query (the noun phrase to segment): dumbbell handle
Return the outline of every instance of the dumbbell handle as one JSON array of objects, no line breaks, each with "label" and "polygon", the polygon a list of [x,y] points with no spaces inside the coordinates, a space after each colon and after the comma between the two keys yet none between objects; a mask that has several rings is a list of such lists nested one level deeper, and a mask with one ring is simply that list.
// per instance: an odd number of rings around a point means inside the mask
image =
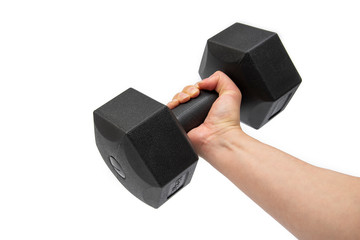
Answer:
[{"label": "dumbbell handle", "polygon": [[203,122],[207,116],[210,109],[212,105],[218,97],[218,93],[214,91],[201,90],[199,96],[185,103],[181,104],[172,110],[177,119],[183,127],[186,132],[187,132],[203,123]]}]

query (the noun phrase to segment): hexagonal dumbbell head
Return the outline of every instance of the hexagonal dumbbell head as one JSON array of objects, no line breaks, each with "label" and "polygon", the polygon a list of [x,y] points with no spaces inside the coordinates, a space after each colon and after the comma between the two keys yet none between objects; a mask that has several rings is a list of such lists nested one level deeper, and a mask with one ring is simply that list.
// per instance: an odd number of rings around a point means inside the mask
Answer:
[{"label": "hexagonal dumbbell head", "polygon": [[226,29],[209,39],[205,48],[199,71],[200,77],[205,78],[218,70],[225,72],[237,85],[242,92],[243,98],[240,111],[241,111],[240,117],[242,122],[254,128],[258,129],[283,110],[301,83],[301,79],[295,67],[276,33],[256,28],[238,23],[235,24]]},{"label": "hexagonal dumbbell head", "polygon": [[107,165],[122,184],[134,195],[141,200],[155,208],[157,208],[181,188],[190,182],[192,176],[195,169],[198,158],[191,145],[184,130],[170,109],[165,106],[135,90],[130,88],[94,111],[94,118],[96,143],[101,154]]}]

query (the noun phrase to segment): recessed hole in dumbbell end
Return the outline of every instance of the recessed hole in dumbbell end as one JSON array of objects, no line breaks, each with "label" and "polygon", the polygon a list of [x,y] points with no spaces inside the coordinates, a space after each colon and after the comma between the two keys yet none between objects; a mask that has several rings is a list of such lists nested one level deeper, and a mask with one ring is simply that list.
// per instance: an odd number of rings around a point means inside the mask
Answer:
[{"label": "recessed hole in dumbbell end", "polygon": [[114,169],[118,174],[118,175],[124,179],[125,179],[125,174],[122,168],[116,159],[112,156],[109,157],[110,162],[112,165]]}]

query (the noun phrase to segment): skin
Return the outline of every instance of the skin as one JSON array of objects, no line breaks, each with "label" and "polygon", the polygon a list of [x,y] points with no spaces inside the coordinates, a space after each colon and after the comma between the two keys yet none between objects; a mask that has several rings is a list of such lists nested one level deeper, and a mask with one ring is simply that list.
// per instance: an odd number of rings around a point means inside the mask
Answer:
[{"label": "skin", "polygon": [[240,114],[241,92],[228,76],[219,71],[208,78],[194,85],[185,87],[180,93],[176,94],[168,106],[171,109],[198,96],[200,92],[198,89],[215,90],[219,93],[219,97],[214,103],[204,123],[189,132],[188,135],[197,153],[223,174],[248,196],[299,239],[360,239],[360,178],[343,174],[311,165],[288,154],[254,139],[243,132],[240,126]]}]

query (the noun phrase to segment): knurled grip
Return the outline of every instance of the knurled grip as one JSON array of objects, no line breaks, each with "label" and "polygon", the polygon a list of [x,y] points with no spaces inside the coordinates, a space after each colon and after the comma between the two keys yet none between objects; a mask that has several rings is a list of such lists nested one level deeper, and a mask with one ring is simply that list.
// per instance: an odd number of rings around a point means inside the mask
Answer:
[{"label": "knurled grip", "polygon": [[199,96],[185,103],[181,104],[172,110],[172,111],[186,132],[187,132],[203,123],[208,114],[209,110],[210,110],[212,105],[218,97],[218,93],[215,91],[211,91],[201,90]]}]

